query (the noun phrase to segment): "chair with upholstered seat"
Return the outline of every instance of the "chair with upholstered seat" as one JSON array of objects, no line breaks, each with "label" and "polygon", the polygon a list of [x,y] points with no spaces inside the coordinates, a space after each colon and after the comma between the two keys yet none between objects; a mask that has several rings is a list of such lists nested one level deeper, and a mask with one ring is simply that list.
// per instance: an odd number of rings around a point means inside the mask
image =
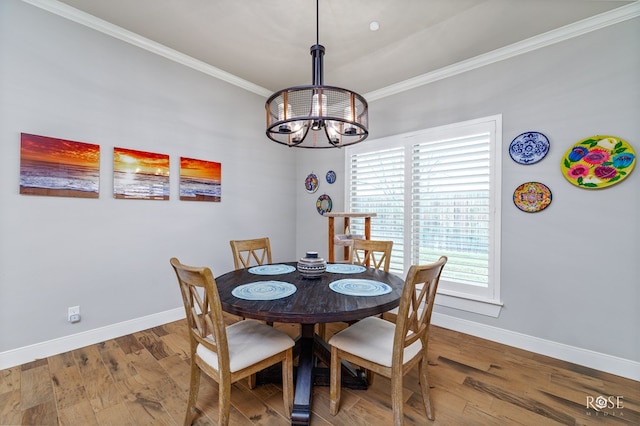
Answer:
[{"label": "chair with upholstered seat", "polygon": [[230,243],[234,260],[234,268],[237,269],[247,268],[253,265],[260,265],[272,263],[272,256],[271,252],[270,241],[268,237],[260,238],[244,240],[231,240]]},{"label": "chair with upholstered seat", "polygon": [[[349,263],[367,266],[389,272],[391,255],[393,245],[393,241],[356,239],[352,239],[349,257]],[[318,324],[318,333],[324,340],[326,337],[326,324]]]},{"label": "chair with upholstered seat", "polygon": [[178,259],[172,258],[170,262],[175,271],[179,284],[184,304],[189,330],[191,367],[189,396],[184,424],[189,426],[194,419],[196,412],[195,406],[198,396],[201,372],[206,374],[218,383],[218,424],[226,426],[229,422],[232,384],[255,373],[275,364],[282,363],[282,381],[284,412],[290,417],[293,401],[293,351],[294,341],[286,333],[254,320],[244,320],[225,326],[218,290],[211,270],[206,267],[194,267],[181,264]]},{"label": "chair with upholstered seat", "polygon": [[338,412],[340,403],[341,361],[346,360],[369,371],[388,377],[391,381],[391,396],[394,420],[394,424],[398,426],[403,423],[403,379],[405,374],[417,365],[419,369],[419,379],[424,404],[427,416],[430,420],[434,419],[430,397],[427,370],[427,354],[430,320],[437,288],[442,270],[447,261],[447,257],[443,256],[437,261],[427,265],[413,265],[408,272],[401,297],[396,324],[377,317],[368,317],[337,333],[328,342],[331,348],[330,383],[330,412],[333,416]]},{"label": "chair with upholstered seat", "polygon": [[367,266],[370,266],[376,269],[380,269],[389,272],[393,241],[372,240],[360,239],[354,239],[351,246],[350,259],[351,263]]}]

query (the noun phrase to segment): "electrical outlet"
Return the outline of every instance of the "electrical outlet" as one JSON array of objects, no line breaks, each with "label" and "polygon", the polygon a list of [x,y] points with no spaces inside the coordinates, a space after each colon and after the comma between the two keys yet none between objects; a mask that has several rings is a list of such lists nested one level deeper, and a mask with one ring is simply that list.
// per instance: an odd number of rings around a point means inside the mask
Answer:
[{"label": "electrical outlet", "polygon": [[72,307],[68,307],[68,321],[72,323],[74,323],[79,322],[81,318],[80,315],[80,306],[76,306]]}]

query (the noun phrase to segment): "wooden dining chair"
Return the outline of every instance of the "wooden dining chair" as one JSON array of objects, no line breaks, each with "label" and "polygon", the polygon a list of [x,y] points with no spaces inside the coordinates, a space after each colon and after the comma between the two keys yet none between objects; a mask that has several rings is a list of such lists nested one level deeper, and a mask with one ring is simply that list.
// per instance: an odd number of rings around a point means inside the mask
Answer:
[{"label": "wooden dining chair", "polygon": [[189,396],[184,424],[189,426],[193,421],[196,414],[195,406],[198,396],[201,372],[206,374],[218,383],[218,424],[227,426],[229,421],[231,398],[231,385],[237,381],[250,376],[272,365],[282,362],[282,381],[284,412],[290,417],[293,401],[293,351],[294,341],[286,333],[254,320],[244,320],[225,326],[221,304],[215,280],[210,269],[206,267],[194,267],[181,264],[178,259],[172,258],[170,262],[176,273],[184,304],[189,330],[191,367]]},{"label": "wooden dining chair", "polygon": [[272,263],[272,256],[271,252],[270,241],[268,237],[243,240],[231,240],[230,243],[233,255],[235,270],[240,269],[247,268],[253,265],[260,265]]},{"label": "wooden dining chair", "polygon": [[[368,317],[334,335],[328,342],[331,348],[330,377],[330,413],[334,415],[338,414],[340,401],[341,361],[345,360],[378,374],[390,378],[392,406],[395,426],[400,426],[403,422],[403,377],[417,365],[419,369],[419,380],[424,404],[427,416],[432,421],[434,417],[429,391],[429,384],[427,370],[427,353],[430,321],[437,288],[442,270],[447,261],[447,257],[443,256],[437,262],[425,265],[413,265],[408,272],[401,297],[396,324],[377,317]],[[418,284],[422,284],[421,289],[416,291]]]},{"label": "wooden dining chair", "polygon": [[[391,255],[393,245],[393,241],[353,239],[351,245],[349,257],[349,263],[372,267],[376,269],[380,269],[389,272]],[[324,340],[326,337],[326,324],[318,324],[318,333]]]},{"label": "wooden dining chair", "polygon": [[352,243],[350,255],[350,263],[362,265],[384,270],[385,272],[389,272],[393,241],[372,240],[360,239],[354,239]]}]

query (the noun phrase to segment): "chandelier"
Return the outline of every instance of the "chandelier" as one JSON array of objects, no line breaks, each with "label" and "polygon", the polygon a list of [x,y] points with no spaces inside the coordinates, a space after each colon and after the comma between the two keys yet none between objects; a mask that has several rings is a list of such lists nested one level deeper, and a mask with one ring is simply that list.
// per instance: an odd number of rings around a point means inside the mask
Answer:
[{"label": "chandelier", "polygon": [[[323,85],[323,58],[325,49],[319,42],[318,0],[316,0],[316,44],[309,49],[312,59],[312,85],[296,86],[276,92],[266,101],[266,135],[275,142],[292,147],[311,148],[327,148],[348,146],[362,141],[368,137],[368,104],[361,95],[346,89]],[[312,136],[308,138],[309,130],[313,131]]]}]

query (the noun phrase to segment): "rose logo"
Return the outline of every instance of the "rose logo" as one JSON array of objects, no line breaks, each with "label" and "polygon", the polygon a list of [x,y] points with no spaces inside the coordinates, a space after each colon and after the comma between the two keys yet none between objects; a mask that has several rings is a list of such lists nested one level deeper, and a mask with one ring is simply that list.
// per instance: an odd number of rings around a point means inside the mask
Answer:
[{"label": "rose logo", "polygon": [[598,396],[595,401],[595,405],[598,409],[602,409],[606,407],[608,403],[607,399],[603,396]]}]

